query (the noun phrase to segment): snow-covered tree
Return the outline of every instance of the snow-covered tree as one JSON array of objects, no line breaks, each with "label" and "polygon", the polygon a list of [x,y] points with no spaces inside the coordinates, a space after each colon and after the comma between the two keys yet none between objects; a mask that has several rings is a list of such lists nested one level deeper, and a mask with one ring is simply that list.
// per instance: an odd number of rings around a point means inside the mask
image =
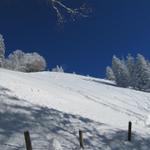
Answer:
[{"label": "snow-covered tree", "polygon": [[136,83],[135,79],[134,74],[135,76],[135,58],[131,56],[133,55],[129,54],[128,55],[126,58],[126,65],[128,69],[129,73],[129,84],[131,87],[135,87],[135,81]]},{"label": "snow-covered tree", "polygon": [[109,80],[115,81],[115,77],[113,71],[111,67],[107,66],[106,69],[106,78]]},{"label": "snow-covered tree", "polygon": [[58,64],[56,67],[52,69],[52,72],[64,72],[64,70],[62,66],[58,66]]},{"label": "snow-covered tree", "polygon": [[25,68],[25,72],[35,72],[42,71],[46,69],[46,62],[44,58],[37,53],[35,52],[33,53],[28,53],[24,55],[24,63],[23,61]]},{"label": "snow-covered tree", "polygon": [[74,8],[69,5],[69,3],[70,5],[69,0],[65,1],[66,0],[48,0],[48,1],[50,5],[56,13],[59,25],[60,24],[61,24],[65,22],[67,17],[70,17],[72,21],[74,21],[78,18],[80,17],[85,18],[87,18],[91,12],[92,11],[90,7],[88,7],[87,3],[83,3],[82,2],[84,0],[80,1],[82,4],[77,8]]},{"label": "snow-covered tree", "polygon": [[147,62],[144,57],[145,56],[143,56],[140,54],[138,54],[136,58],[135,68],[135,72],[134,76],[136,83],[135,85],[137,89],[138,88],[140,90],[148,90],[150,87],[150,69]]},{"label": "snow-covered tree", "polygon": [[25,72],[36,72],[45,70],[46,66],[46,62],[44,58],[37,53],[33,52],[35,53],[25,53],[20,50],[17,50],[15,51],[7,57],[9,58],[5,60],[5,68],[12,69],[10,70],[15,70]]},{"label": "snow-covered tree", "polygon": [[0,67],[3,67],[3,64],[5,56],[5,48],[4,39],[2,35],[0,33]]},{"label": "snow-covered tree", "polygon": [[115,56],[113,56],[112,63],[112,68],[115,78],[115,80],[118,86],[124,87],[128,87],[129,85],[129,72],[124,62],[125,61],[122,61],[118,58]]},{"label": "snow-covered tree", "polygon": [[128,54],[128,56],[124,59],[121,60],[115,56],[113,56],[112,63],[112,71],[110,66],[106,68],[106,73],[107,79],[111,79],[113,76],[113,75],[115,76],[115,80],[117,85],[123,87],[127,87],[129,86],[135,88],[133,89],[137,89],[145,91],[150,91],[150,62],[144,58],[145,57],[140,54],[137,54],[137,57],[135,58]]},{"label": "snow-covered tree", "polygon": [[12,69],[10,70],[24,71],[24,57],[25,53],[20,50],[17,50],[13,52],[14,53],[9,54],[8,59],[5,60],[5,68]]}]

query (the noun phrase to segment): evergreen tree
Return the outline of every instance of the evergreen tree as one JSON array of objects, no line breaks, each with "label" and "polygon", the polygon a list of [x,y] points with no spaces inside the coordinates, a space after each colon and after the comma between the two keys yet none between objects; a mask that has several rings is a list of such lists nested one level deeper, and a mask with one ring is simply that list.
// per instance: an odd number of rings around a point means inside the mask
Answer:
[{"label": "evergreen tree", "polygon": [[138,54],[136,58],[135,69],[135,73],[134,77],[136,82],[135,86],[140,90],[148,90],[150,87],[150,67],[149,67],[147,62],[144,57],[145,56],[143,56],[140,54]]},{"label": "evergreen tree", "polygon": [[118,58],[115,56],[113,56],[112,63],[112,69],[115,76],[115,80],[117,85],[123,87],[128,87],[129,85],[129,73],[128,69],[125,64],[124,61],[122,61]]},{"label": "evergreen tree", "polygon": [[5,55],[5,48],[4,39],[2,35],[0,33],[0,67],[4,67],[3,66]]},{"label": "evergreen tree", "polygon": [[129,73],[129,84],[131,87],[135,87],[135,81],[136,83],[135,78],[135,76],[134,78],[135,74],[135,58],[130,55],[132,54],[128,54],[128,56],[126,58],[126,65],[128,69]]},{"label": "evergreen tree", "polygon": [[111,67],[107,66],[106,69],[106,78],[109,80],[115,81],[115,77],[113,71]]}]

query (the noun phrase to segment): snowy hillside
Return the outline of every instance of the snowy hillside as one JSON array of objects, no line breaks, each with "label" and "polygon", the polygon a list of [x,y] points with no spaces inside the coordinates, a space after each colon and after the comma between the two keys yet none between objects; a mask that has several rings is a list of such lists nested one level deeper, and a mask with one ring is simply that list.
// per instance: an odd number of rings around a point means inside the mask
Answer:
[{"label": "snowy hillside", "polygon": [[[63,149],[64,150],[79,149],[78,134],[78,130],[80,129],[84,131],[85,145],[85,149],[90,150],[118,150],[123,149],[148,150],[150,145],[150,131],[149,127],[150,123],[150,93],[146,93],[129,89],[116,87],[115,84],[105,80],[71,74],[50,72],[28,73],[17,72],[0,69],[0,150],[5,150],[24,149],[25,145],[24,144],[23,133],[26,129],[30,131],[34,149],[39,149],[52,150],[50,145],[52,140],[54,139],[59,142]],[[128,121],[132,121],[134,134],[132,143],[127,143],[127,131]]]}]

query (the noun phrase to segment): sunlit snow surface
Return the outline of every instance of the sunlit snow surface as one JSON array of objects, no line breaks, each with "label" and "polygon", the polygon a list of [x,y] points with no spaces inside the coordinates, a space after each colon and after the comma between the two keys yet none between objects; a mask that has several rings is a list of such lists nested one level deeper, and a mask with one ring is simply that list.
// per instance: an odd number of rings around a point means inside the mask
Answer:
[{"label": "sunlit snow surface", "polygon": [[[51,150],[55,149],[70,150],[79,150],[78,133],[79,129],[83,130],[84,134],[84,144],[86,150],[149,150],[150,144],[150,128],[149,130],[150,122],[150,93],[141,92],[130,89],[116,87],[114,83],[101,79],[76,75],[72,74],[48,72],[32,73],[25,74],[27,73],[16,72],[0,69],[0,150],[12,150],[16,149],[20,150],[25,148],[23,133],[24,131],[29,130],[31,134],[33,149],[40,149]],[[133,122],[133,135],[132,142],[127,142],[127,129],[129,120]]]}]

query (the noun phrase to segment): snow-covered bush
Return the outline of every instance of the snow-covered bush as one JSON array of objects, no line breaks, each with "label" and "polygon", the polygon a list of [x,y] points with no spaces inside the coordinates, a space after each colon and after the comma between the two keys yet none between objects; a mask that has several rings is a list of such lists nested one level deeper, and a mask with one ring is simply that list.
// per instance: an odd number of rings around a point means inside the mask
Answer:
[{"label": "snow-covered bush", "polygon": [[45,70],[46,66],[46,62],[44,58],[37,53],[33,52],[35,53],[28,53],[24,55],[24,60],[25,72],[36,72]]},{"label": "snow-covered bush", "polygon": [[52,72],[64,72],[64,70],[62,66],[58,66],[58,64],[56,67],[52,69]]},{"label": "snow-covered bush", "polygon": [[10,54],[9,55],[7,59],[5,59],[4,67],[8,69],[20,71],[24,71],[24,57],[25,53],[20,50],[17,50],[12,53]]},{"label": "snow-covered bush", "polygon": [[36,72],[45,70],[46,66],[46,62],[44,58],[37,53],[33,52],[35,53],[25,53],[20,50],[17,50],[15,51],[9,55],[7,59],[5,59],[4,67],[8,69],[20,71],[25,72]]}]

